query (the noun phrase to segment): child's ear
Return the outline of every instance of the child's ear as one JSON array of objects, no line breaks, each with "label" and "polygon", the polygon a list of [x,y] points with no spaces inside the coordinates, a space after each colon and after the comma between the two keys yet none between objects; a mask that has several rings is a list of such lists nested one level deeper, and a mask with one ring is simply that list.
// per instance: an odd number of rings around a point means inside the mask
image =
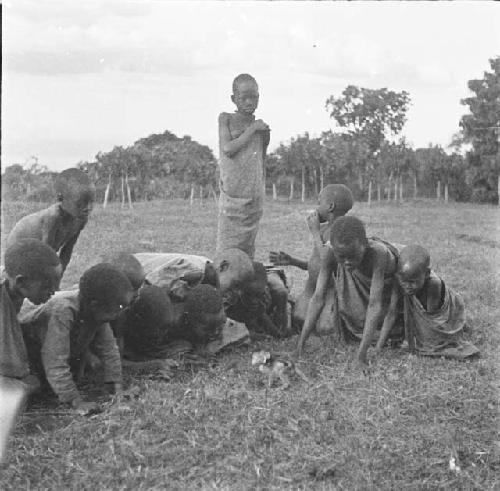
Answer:
[{"label": "child's ear", "polygon": [[224,272],[228,270],[229,268],[229,262],[226,260],[222,260],[219,265],[219,270],[220,272]]},{"label": "child's ear", "polygon": [[88,305],[90,310],[92,313],[96,313],[99,309],[99,303],[98,301],[94,299],[95,300],[91,300]]},{"label": "child's ear", "polygon": [[430,267],[427,267],[425,273],[425,278],[428,279],[430,277],[431,269]]},{"label": "child's ear", "polygon": [[329,206],[328,211],[331,213],[333,213],[335,208],[335,204],[333,201]]},{"label": "child's ear", "polygon": [[231,100],[235,105],[235,97],[233,93],[231,96]]},{"label": "child's ear", "polygon": [[25,276],[21,275],[17,275],[14,279],[13,284],[14,288],[18,290],[21,290],[27,287],[27,282],[30,280]]}]

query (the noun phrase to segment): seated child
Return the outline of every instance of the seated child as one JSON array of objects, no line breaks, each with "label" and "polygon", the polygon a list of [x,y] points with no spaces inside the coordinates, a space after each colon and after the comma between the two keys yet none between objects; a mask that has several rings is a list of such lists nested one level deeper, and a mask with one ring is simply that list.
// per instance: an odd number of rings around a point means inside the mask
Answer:
[{"label": "seated child", "polygon": [[[308,262],[294,257],[282,251],[270,251],[270,260],[273,264],[283,266],[295,266],[308,272],[308,276],[304,290],[298,297],[293,308],[293,324],[301,328],[305,318],[309,301],[314,292],[321,265],[321,254],[327,241],[329,241],[333,221],[344,215],[352,208],[354,200],[351,191],[347,186],[340,184],[329,184],[322,189],[318,197],[318,208],[307,217],[307,223],[313,238],[313,248]],[[327,308],[333,296],[330,291],[326,303]],[[317,324],[323,324],[321,316]]]},{"label": "seated child", "polygon": [[247,74],[240,74],[233,81],[231,99],[238,109],[233,113],[224,112],[219,115],[220,191],[217,242],[217,253],[232,248],[239,248],[253,259],[259,223],[263,213],[264,189],[264,162],[270,136],[269,126],[261,120],[256,120],[254,114],[259,102],[258,84],[252,76]]},{"label": "seated child", "polygon": [[58,253],[64,271],[70,261],[73,249],[81,231],[86,225],[94,200],[94,189],[89,180],[88,176],[81,170],[72,168],[62,172],[56,177],[55,187],[59,202],[47,208],[24,217],[14,226],[7,239],[7,247],[21,239],[30,238],[37,239],[48,245]]},{"label": "seated child", "polygon": [[5,279],[1,282],[0,323],[0,379],[6,382],[5,378],[14,379],[24,383],[29,391],[35,390],[39,384],[35,376],[31,375],[28,360],[28,356],[21,329],[17,317],[24,299],[28,298],[32,303],[37,305],[46,302],[58,288],[62,273],[62,269],[59,259],[56,254],[50,247],[38,240],[32,239],[25,239],[17,242],[8,247],[5,254]]},{"label": "seated child", "polygon": [[[397,283],[395,287],[388,316],[395,318],[397,310],[397,300],[402,294],[404,299],[404,311],[406,336],[410,350],[415,350],[420,354],[430,356],[441,356],[456,359],[464,359],[478,354],[479,350],[474,345],[461,339],[462,334],[465,324],[465,307],[462,298],[450,288],[446,286],[444,282],[430,267],[430,255],[426,249],[418,245],[410,245],[402,249],[400,253],[397,271]],[[388,336],[392,323],[390,319],[382,331],[377,344],[377,351],[382,348]]]},{"label": "seated child", "polygon": [[44,375],[50,386],[62,403],[68,403],[74,408],[83,411],[90,410],[96,405],[84,402],[73,377],[78,373],[80,363],[90,347],[103,363],[105,384],[112,390],[119,392],[122,387],[122,375],[119,351],[109,323],[118,317],[122,311],[128,307],[133,297],[132,287],[126,276],[110,264],[102,263],[89,268],[82,276],[79,283],[79,290],[58,292],[45,304],[35,308],[25,304],[19,315],[30,361],[39,374]]},{"label": "seated child", "polygon": [[249,330],[253,333],[263,333],[278,337],[288,336],[292,334],[288,312],[288,289],[283,277],[276,271],[267,271],[262,263],[253,261],[242,251],[238,249],[229,249],[220,253],[218,261],[218,270],[225,311],[228,317],[240,322],[244,322]]},{"label": "seated child", "polygon": [[331,314],[331,322],[340,332],[342,337],[345,332],[361,341],[358,353],[358,360],[361,365],[367,364],[367,351],[374,338],[376,330],[380,330],[385,322],[394,281],[397,267],[398,253],[396,247],[380,239],[374,238],[367,239],[364,225],[357,217],[345,216],[337,219],[333,224],[331,232],[331,246],[322,263],[315,291],[309,303],[307,314],[297,348],[297,354],[300,355],[307,339],[313,329],[324,304],[325,295],[330,281],[333,279],[337,300]]}]

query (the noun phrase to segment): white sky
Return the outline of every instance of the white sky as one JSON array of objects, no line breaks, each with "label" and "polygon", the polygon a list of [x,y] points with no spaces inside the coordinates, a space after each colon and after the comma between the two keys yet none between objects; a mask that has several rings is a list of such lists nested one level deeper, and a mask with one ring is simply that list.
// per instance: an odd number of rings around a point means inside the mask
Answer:
[{"label": "white sky", "polygon": [[98,151],[110,151],[114,145],[128,146],[141,137],[168,130],[180,136],[187,134],[212,148],[217,156],[217,115],[222,111],[231,111],[231,82],[235,75],[245,71],[255,76],[260,86],[261,101],[256,114],[271,125],[271,148],[306,130],[315,135],[334,127],[323,106],[328,95],[339,95],[348,84],[408,91],[413,101],[403,133],[415,146],[426,146],[430,142],[447,146],[466,107],[459,100],[468,95],[467,80],[481,77],[489,68],[488,59],[500,55],[500,6],[494,2],[200,2],[135,1],[8,1],[3,2],[2,166],[25,162],[32,154],[51,169],[62,169],[93,158]]}]

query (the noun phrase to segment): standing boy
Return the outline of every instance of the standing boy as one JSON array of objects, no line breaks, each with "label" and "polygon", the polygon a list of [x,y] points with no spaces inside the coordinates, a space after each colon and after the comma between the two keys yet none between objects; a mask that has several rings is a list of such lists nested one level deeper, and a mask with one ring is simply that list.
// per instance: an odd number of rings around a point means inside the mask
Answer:
[{"label": "standing boy", "polygon": [[85,173],[78,169],[72,168],[61,172],[56,179],[55,186],[58,202],[50,207],[24,217],[14,226],[7,239],[6,247],[20,240],[28,238],[37,239],[48,245],[58,253],[64,272],[70,260],[74,246],[82,230],[86,224],[93,205],[94,197],[94,189]]},{"label": "standing boy", "polygon": [[233,80],[233,92],[231,99],[238,109],[233,113],[221,113],[219,117],[220,184],[220,192],[217,246],[217,252],[232,248],[238,248],[245,252],[253,259],[255,250],[255,241],[260,220],[263,214],[264,188],[264,161],[270,137],[270,127],[261,120],[256,120],[254,114],[258,105],[259,95],[257,82],[250,74],[240,74]]}]

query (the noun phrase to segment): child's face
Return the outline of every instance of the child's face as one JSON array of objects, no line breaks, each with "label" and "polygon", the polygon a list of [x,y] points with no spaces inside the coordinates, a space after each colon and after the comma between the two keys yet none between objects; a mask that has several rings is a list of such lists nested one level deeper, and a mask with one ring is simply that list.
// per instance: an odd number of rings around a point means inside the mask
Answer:
[{"label": "child's face", "polygon": [[238,84],[238,88],[235,92],[231,97],[232,101],[236,106],[239,112],[247,114],[253,114],[257,108],[259,99],[259,94],[257,85],[253,82],[249,81],[243,81]]},{"label": "child's face", "polygon": [[407,265],[403,265],[401,269],[397,271],[397,276],[399,283],[405,294],[410,295],[414,295],[418,293],[423,287],[425,283],[426,279],[428,275],[428,268],[414,268]]},{"label": "child's face", "polygon": [[93,207],[94,196],[91,190],[86,189],[84,190],[78,190],[74,192],[71,192],[64,196],[61,205],[64,210],[72,216],[86,222]]},{"label": "child's face", "polygon": [[91,301],[91,310],[94,321],[99,324],[116,320],[123,312],[127,310],[131,303],[134,295],[132,291],[128,291],[122,295],[122,298],[116,300],[113,305],[102,305],[95,301]]},{"label": "child's face", "polygon": [[44,275],[43,279],[17,278],[18,288],[22,295],[36,305],[37,305],[47,302],[52,295],[59,289],[59,285],[62,275],[62,266],[58,265],[57,267],[52,267],[48,268]]},{"label": "child's face", "polygon": [[351,270],[358,268],[363,260],[367,247],[365,243],[356,238],[353,242],[345,244],[340,243],[334,239],[332,246],[334,255],[337,261],[345,266],[346,269]]},{"label": "child's face", "polygon": [[219,312],[213,313],[202,312],[195,316],[189,316],[188,321],[190,329],[196,341],[200,343],[205,344],[214,339],[219,335],[227,319],[226,314],[222,308]]}]

